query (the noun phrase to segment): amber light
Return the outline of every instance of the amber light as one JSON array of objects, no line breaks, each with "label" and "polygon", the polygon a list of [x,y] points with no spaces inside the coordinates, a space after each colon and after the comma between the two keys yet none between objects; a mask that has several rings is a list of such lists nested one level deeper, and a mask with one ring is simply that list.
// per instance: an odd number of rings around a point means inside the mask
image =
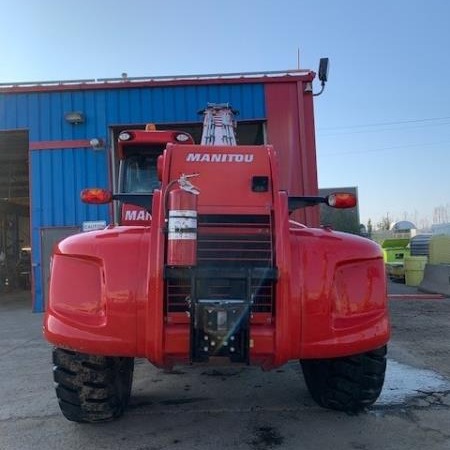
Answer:
[{"label": "amber light", "polygon": [[103,204],[108,203],[112,201],[112,195],[111,191],[105,189],[95,188],[89,188],[81,191],[81,199],[84,203],[95,204]]},{"label": "amber light", "polygon": [[356,196],[350,193],[336,193],[330,194],[327,198],[327,204],[332,207],[342,209],[355,207],[357,202]]}]

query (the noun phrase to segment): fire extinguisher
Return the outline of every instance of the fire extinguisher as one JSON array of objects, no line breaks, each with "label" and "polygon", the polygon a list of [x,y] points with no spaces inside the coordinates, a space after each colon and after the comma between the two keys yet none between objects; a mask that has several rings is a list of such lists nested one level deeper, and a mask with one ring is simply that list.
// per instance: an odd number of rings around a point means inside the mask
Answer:
[{"label": "fire extinguisher", "polygon": [[169,192],[168,205],[168,231],[167,264],[170,266],[175,266],[182,267],[193,266],[196,264],[197,244],[197,193],[185,189],[180,182],[180,188],[173,189]]}]

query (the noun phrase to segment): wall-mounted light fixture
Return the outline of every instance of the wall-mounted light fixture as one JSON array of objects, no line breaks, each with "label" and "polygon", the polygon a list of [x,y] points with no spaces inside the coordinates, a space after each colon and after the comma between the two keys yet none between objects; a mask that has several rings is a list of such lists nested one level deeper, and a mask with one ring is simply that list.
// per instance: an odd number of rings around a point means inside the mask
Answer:
[{"label": "wall-mounted light fixture", "polygon": [[93,138],[90,140],[90,144],[91,146],[94,150],[98,150],[104,148],[104,143],[103,139],[99,138]]},{"label": "wall-mounted light fixture", "polygon": [[64,118],[68,123],[73,124],[75,125],[80,124],[85,122],[85,117],[83,113],[75,111],[73,111],[65,113]]}]

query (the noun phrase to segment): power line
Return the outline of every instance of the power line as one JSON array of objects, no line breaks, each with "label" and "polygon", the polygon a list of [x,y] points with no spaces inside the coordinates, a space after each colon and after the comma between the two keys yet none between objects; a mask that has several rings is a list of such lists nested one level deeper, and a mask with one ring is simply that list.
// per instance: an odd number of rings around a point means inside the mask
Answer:
[{"label": "power line", "polygon": [[390,150],[403,149],[414,147],[425,147],[439,145],[445,145],[450,144],[450,141],[442,141],[443,142],[413,144],[386,147],[375,149],[360,150],[329,153],[324,153],[318,152],[319,156],[335,156],[349,154],[361,154],[372,153]]},{"label": "power line", "polygon": [[418,129],[432,127],[446,126],[450,125],[450,122],[446,122],[442,123],[436,123],[426,124],[418,126],[414,126],[395,128],[376,129],[364,130],[345,131],[339,132],[339,131],[328,133],[317,133],[317,135],[323,137],[342,136],[352,134],[378,133],[385,132],[396,132],[405,130]]},{"label": "power line", "polygon": [[351,129],[356,128],[376,127],[379,126],[387,126],[413,123],[430,122],[435,121],[446,120],[450,119],[450,116],[446,116],[442,117],[428,118],[418,119],[406,120],[402,121],[382,122],[365,124],[353,125],[346,126],[332,127],[318,128],[318,131],[331,130]]}]

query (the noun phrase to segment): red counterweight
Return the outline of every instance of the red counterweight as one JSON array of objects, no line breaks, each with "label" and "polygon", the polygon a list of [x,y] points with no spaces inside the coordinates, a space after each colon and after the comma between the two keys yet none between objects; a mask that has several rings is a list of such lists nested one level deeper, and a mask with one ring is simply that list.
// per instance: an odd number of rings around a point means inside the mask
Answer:
[{"label": "red counterweight", "polygon": [[197,195],[182,189],[178,188],[169,192],[168,234],[167,255],[167,265],[172,266],[183,267],[196,265],[197,241]]}]

